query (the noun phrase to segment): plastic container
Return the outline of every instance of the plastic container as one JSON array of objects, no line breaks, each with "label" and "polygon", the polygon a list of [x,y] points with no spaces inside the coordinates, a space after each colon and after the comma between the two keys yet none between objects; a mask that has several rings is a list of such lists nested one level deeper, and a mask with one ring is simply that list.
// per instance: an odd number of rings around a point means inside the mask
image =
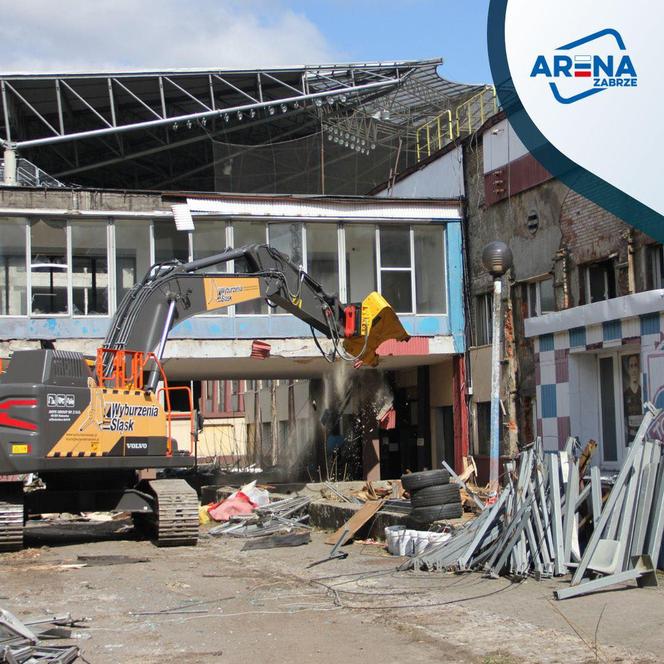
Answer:
[{"label": "plastic container", "polygon": [[441,533],[429,532],[429,540],[432,545],[438,545],[443,543],[447,541],[452,537],[450,532]]},{"label": "plastic container", "polygon": [[413,531],[413,535],[412,539],[413,545],[413,552],[415,556],[422,554],[427,548],[430,544],[430,533],[427,531]]},{"label": "plastic container", "polygon": [[389,553],[401,556],[410,555],[412,549],[411,542],[411,538],[408,534],[413,531],[408,531],[404,525],[394,525],[392,526],[387,526],[384,531]]}]

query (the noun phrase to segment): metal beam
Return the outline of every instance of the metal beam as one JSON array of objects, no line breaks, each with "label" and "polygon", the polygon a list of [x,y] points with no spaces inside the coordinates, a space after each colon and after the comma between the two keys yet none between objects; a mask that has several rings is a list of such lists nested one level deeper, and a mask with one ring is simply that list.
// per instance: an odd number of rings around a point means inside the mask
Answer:
[{"label": "metal beam", "polygon": [[[17,98],[34,113],[41,122],[45,125],[54,133],[56,137],[61,137],[58,131],[44,118],[42,114],[38,112],[34,106],[29,102],[8,82],[4,82],[7,88],[12,91]],[[17,144],[13,146],[17,148]]]},{"label": "metal beam", "polygon": [[[267,102],[248,104],[226,108],[165,118],[163,118],[125,86],[116,79],[112,80],[153,114],[157,119],[113,127],[72,133],[67,135],[59,135],[57,131],[48,125],[56,135],[52,137],[15,142],[13,146],[18,149],[28,148],[82,139],[126,132],[178,123],[222,116],[225,113],[234,113],[253,109],[257,110],[278,104],[291,104],[295,102],[304,102],[339,95],[343,90],[329,90],[306,95],[295,96]],[[396,85],[396,80],[365,84],[353,88],[353,92],[361,92],[386,88]]]}]

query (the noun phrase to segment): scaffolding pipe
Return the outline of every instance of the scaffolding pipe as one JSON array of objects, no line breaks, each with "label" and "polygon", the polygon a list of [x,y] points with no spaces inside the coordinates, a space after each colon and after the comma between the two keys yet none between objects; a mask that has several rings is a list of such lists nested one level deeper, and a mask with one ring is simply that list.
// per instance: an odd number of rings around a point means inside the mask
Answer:
[{"label": "scaffolding pipe", "polygon": [[3,184],[6,186],[16,186],[17,182],[17,165],[16,152],[13,148],[5,147],[4,152]]}]

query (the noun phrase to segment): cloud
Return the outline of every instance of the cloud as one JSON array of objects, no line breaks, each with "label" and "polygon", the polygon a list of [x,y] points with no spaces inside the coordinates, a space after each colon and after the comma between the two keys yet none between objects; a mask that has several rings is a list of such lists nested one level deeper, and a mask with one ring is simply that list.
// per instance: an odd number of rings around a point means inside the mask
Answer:
[{"label": "cloud", "polygon": [[316,25],[303,14],[287,9],[280,0],[64,0],[58,3],[47,0],[25,0],[18,3],[2,2],[2,21],[0,25],[0,58],[4,72],[57,72],[191,67],[212,68],[246,68],[328,62],[340,58]]}]

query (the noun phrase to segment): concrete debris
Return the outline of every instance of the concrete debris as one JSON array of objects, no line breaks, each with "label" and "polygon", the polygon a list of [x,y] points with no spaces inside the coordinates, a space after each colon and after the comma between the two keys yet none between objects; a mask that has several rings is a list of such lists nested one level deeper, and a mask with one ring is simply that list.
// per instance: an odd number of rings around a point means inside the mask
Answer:
[{"label": "concrete debris", "polygon": [[576,439],[570,437],[564,451],[544,452],[540,439],[521,452],[516,460],[505,464],[507,483],[494,504],[485,508],[476,519],[455,530],[447,542],[427,549],[403,565],[402,569],[440,569],[460,571],[481,571],[489,576],[508,575],[516,578],[562,576],[573,572],[570,587],[554,592],[558,600],[592,592],[635,579],[639,586],[656,584],[655,566],[658,560],[664,529],[664,467],[661,442],[647,440],[648,427],[660,411],[646,403],[646,413],[609,493],[603,497],[602,479],[596,466],[586,473],[587,464],[596,446],[593,440],[577,458],[578,446]]}]

